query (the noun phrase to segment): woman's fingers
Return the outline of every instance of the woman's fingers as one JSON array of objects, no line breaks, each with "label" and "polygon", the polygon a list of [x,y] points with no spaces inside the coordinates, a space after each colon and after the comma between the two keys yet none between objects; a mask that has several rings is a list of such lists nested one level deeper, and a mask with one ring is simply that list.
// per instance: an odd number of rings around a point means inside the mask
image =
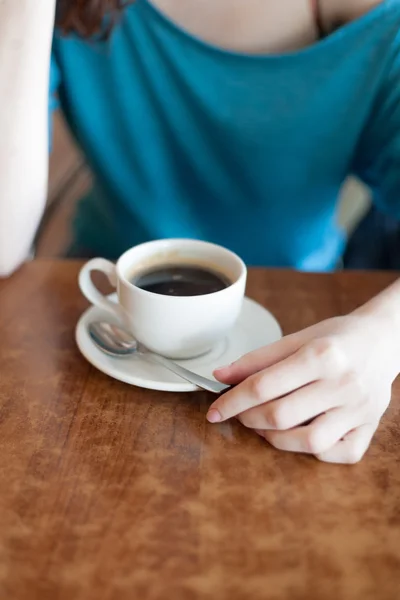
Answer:
[{"label": "woman's fingers", "polygon": [[297,351],[302,346],[302,336],[299,334],[294,334],[283,338],[277,342],[249,353],[230,365],[215,370],[214,374],[217,379],[232,385],[235,385],[243,381],[252,375],[273,365],[283,360]]},{"label": "woman's fingers", "polygon": [[359,414],[346,408],[341,407],[333,409],[314,420],[311,424],[303,427],[299,427],[288,431],[265,431],[264,436],[267,441],[276,448],[285,451],[312,454],[318,456],[323,456],[329,451],[343,438],[359,424]]},{"label": "woman's fingers", "polygon": [[306,345],[287,358],[256,374],[251,376],[232,390],[219,397],[211,406],[207,416],[208,420],[213,423],[226,420],[254,407],[287,395],[296,390],[319,379],[324,367],[323,357],[316,355],[312,346]]},{"label": "woman's fingers", "polygon": [[287,430],[295,428],[344,403],[345,399],[330,389],[326,382],[318,381],[298,390],[289,395],[261,406],[249,409],[238,416],[243,425],[249,428],[263,430]]},{"label": "woman's fingers", "polygon": [[378,426],[378,423],[374,424],[365,424],[357,428],[350,432],[329,449],[321,453],[316,453],[317,458],[322,461],[325,462],[341,464],[356,464],[361,460],[368,449],[372,439]]}]

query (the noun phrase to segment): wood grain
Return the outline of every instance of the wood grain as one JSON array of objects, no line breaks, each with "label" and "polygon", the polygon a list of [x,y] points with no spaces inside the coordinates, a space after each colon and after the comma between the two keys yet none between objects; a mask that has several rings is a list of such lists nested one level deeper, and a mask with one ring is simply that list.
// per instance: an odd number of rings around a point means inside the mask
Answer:
[{"label": "wood grain", "polygon": [[[28,264],[10,280],[0,282],[0,597],[5,600],[209,600],[338,600],[396,600],[400,595],[400,387],[394,386],[393,402],[363,463],[352,467],[325,465],[309,457],[281,453],[266,446],[258,437],[234,422],[215,427],[206,423],[205,415],[210,399],[206,394],[169,394],[136,389],[110,379],[93,369],[79,354],[74,343],[74,326],[86,305],[75,284],[80,263],[39,261]],[[254,270],[250,273],[248,294],[272,310],[288,333],[327,317],[350,311],[388,284],[394,276],[363,274],[307,275],[290,272]]]}]

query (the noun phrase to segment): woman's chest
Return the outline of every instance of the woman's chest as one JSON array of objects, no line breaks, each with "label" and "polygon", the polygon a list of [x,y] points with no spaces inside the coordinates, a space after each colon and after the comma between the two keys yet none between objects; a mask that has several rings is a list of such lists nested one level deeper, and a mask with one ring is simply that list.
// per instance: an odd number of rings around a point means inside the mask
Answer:
[{"label": "woman's chest", "polygon": [[315,43],[317,33],[314,14],[311,0],[286,0],[282,2],[274,0],[208,0],[151,0],[153,5],[179,26],[204,41],[226,49],[248,53],[278,53],[296,50]]}]

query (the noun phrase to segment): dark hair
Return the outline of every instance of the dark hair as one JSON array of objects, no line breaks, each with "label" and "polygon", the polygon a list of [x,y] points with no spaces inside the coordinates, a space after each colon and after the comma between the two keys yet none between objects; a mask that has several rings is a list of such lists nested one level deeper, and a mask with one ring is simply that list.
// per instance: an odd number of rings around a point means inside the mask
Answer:
[{"label": "dark hair", "polygon": [[106,36],[111,32],[112,28],[120,16],[126,6],[134,2],[134,0],[58,0],[57,5],[57,15],[56,24],[64,34],[75,33],[84,38],[88,38],[99,33]]}]

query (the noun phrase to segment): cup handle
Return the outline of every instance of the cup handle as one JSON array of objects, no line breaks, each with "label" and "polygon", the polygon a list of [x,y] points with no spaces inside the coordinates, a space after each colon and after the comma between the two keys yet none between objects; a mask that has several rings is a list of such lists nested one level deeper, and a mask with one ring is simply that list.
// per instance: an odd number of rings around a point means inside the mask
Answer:
[{"label": "cup handle", "polygon": [[104,273],[113,287],[117,289],[117,273],[115,264],[103,258],[96,258],[91,260],[83,266],[79,274],[79,286],[82,293],[92,304],[123,319],[123,321],[125,316],[121,307],[101,293],[96,287],[91,278],[92,271],[98,271]]}]

